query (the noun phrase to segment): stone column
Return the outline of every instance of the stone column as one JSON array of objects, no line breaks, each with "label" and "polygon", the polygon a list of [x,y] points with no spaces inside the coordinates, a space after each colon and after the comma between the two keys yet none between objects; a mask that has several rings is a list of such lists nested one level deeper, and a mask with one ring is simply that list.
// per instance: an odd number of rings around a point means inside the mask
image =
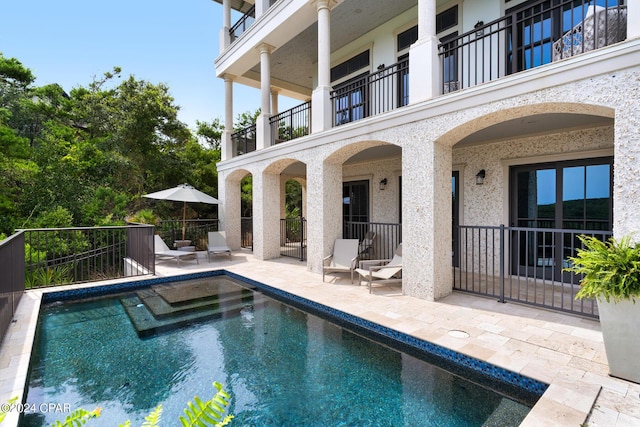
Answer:
[{"label": "stone column", "polygon": [[264,173],[253,174],[253,254],[257,259],[264,260],[276,258],[280,256],[280,225],[279,216],[280,210],[279,206],[280,202],[280,178],[279,174]]},{"label": "stone column", "polygon": [[229,176],[226,170],[218,173],[218,200],[221,202],[218,208],[220,223],[219,229],[225,231],[228,244],[232,250],[238,250],[241,246],[241,191],[240,178],[235,179]]},{"label": "stone column", "polygon": [[640,37],[640,2],[631,0],[625,2],[627,6],[627,39],[631,39]]},{"label": "stone column", "polygon": [[259,150],[268,147],[272,145],[270,126],[269,120],[271,116],[271,106],[270,97],[271,89],[270,66],[270,54],[274,47],[267,44],[263,44],[259,46],[261,62],[260,66],[261,72],[261,113],[257,119],[256,124],[256,148]]},{"label": "stone column", "polygon": [[230,34],[229,32],[231,27],[231,13],[230,0],[223,0],[222,4],[223,8],[222,16],[223,20],[219,38],[219,52],[222,53],[228,48],[231,43]]},{"label": "stone column", "polygon": [[235,156],[236,151],[231,136],[233,132],[233,82],[232,77],[224,74],[225,102],[224,131],[223,130],[221,145],[221,160],[228,160]]},{"label": "stone column", "polygon": [[409,102],[412,104],[433,98],[441,93],[441,82],[438,52],[438,46],[439,42],[436,36],[436,0],[418,0],[418,40],[410,47],[409,56]]},{"label": "stone column", "polygon": [[403,146],[402,162],[403,166],[402,206],[403,220],[403,293],[416,297],[432,301],[444,297],[452,292],[451,240],[452,236],[451,207],[451,166],[452,152],[451,148],[434,142],[432,137],[422,135],[421,138]]},{"label": "stone column", "polygon": [[637,103],[637,99],[630,97],[624,101],[621,101],[615,111],[614,138],[613,199],[613,230],[615,238],[620,238],[634,233],[632,237],[635,242],[640,242],[640,215],[638,215],[638,203],[640,196],[640,181],[638,177],[638,159],[640,159],[640,108]]},{"label": "stone column", "polygon": [[322,258],[331,254],[335,239],[342,237],[342,165],[314,159],[311,163],[307,164],[306,197],[306,209],[305,216],[307,220],[307,263],[308,269],[318,273],[322,272]]},{"label": "stone column", "polygon": [[313,0],[317,8],[318,18],[318,84],[312,93],[312,133],[320,132],[331,128],[332,124],[332,107],[330,97],[331,88],[330,73],[330,55],[331,51],[330,40],[330,9],[336,2],[332,0]]},{"label": "stone column", "polygon": [[256,20],[265,13],[269,8],[270,7],[269,0],[256,0],[255,3],[255,18]]}]

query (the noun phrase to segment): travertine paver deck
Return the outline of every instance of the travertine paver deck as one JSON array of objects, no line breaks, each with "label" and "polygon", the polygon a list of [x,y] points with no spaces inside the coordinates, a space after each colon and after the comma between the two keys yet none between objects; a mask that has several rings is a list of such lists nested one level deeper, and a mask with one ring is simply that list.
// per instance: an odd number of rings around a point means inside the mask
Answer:
[{"label": "travertine paver deck", "polygon": [[[309,272],[303,262],[286,258],[270,261],[258,261],[248,252],[236,252],[232,260],[217,258],[208,263],[205,254],[200,254],[202,263],[177,267],[175,263],[161,262],[157,264],[157,274],[165,276],[218,268],[223,268],[241,275],[421,338],[550,384],[549,388],[522,425],[527,426],[578,426],[586,420],[589,426],[640,426],[640,385],[609,377],[599,322],[512,303],[503,305],[493,300],[457,293],[437,302],[431,302],[403,295],[398,286],[374,288],[371,295],[365,286],[352,285],[345,275],[328,276],[331,282],[323,283],[321,275]],[[27,292],[20,305],[17,316],[0,348],[0,399],[7,400],[9,396],[22,394],[37,317],[40,292]],[[453,330],[462,330],[469,334],[469,338],[455,338],[448,333]],[[11,420],[11,413],[5,422],[9,426],[17,425]]]}]

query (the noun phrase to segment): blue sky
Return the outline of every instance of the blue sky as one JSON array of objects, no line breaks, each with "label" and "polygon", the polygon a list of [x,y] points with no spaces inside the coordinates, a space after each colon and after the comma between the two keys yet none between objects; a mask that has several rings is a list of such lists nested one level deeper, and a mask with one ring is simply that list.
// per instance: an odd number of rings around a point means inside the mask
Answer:
[{"label": "blue sky", "polygon": [[[134,75],[136,79],[167,84],[176,104],[180,106],[179,118],[193,128],[196,120],[210,121],[217,117],[222,120],[224,116],[224,81],[215,77],[214,60],[218,54],[222,6],[211,0],[112,0],[108,2],[89,0],[4,0],[2,6],[2,24],[0,28],[0,51],[6,57],[16,57],[37,76],[36,86],[57,82],[67,91],[76,86],[89,84],[95,76],[99,76],[117,66],[121,67],[123,76]],[[245,111],[253,111],[260,106],[260,91],[234,84],[234,116]]]}]

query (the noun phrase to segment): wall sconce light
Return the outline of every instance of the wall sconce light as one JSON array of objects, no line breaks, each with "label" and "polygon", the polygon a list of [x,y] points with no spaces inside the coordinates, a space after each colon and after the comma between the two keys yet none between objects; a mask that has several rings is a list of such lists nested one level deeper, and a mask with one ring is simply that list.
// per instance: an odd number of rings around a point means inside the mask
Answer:
[{"label": "wall sconce light", "polygon": [[385,178],[381,180],[379,184],[379,189],[381,190],[385,190],[387,183],[387,178]]},{"label": "wall sconce light", "polygon": [[[483,21],[479,21],[474,25],[474,29],[477,29],[484,26],[484,22]],[[483,29],[481,29],[476,31],[476,37],[478,38],[483,36],[484,34],[484,33]]]},{"label": "wall sconce light", "polygon": [[484,180],[486,175],[486,171],[483,169],[476,174],[476,185],[482,185],[484,184]]},{"label": "wall sconce light", "polygon": [[379,65],[378,64],[377,70],[381,71],[382,70],[385,68],[385,64],[383,63]]}]

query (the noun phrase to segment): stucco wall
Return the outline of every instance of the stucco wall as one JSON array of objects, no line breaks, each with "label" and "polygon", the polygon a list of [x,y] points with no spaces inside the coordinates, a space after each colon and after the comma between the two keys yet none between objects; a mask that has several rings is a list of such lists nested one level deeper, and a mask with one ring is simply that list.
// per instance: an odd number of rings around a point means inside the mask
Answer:
[{"label": "stucco wall", "polygon": [[[610,149],[613,155],[614,128],[610,126],[605,127],[588,129],[556,134],[532,137],[461,148],[453,147],[453,163],[462,169],[460,176],[460,191],[463,192],[461,209],[462,225],[487,225],[496,226],[502,224],[507,225],[508,215],[508,183],[509,164],[528,164],[554,161],[567,154],[573,158],[581,158],[591,152],[602,154],[602,150]],[[475,185],[475,175],[480,169],[486,170],[486,177],[483,186]]]}]

